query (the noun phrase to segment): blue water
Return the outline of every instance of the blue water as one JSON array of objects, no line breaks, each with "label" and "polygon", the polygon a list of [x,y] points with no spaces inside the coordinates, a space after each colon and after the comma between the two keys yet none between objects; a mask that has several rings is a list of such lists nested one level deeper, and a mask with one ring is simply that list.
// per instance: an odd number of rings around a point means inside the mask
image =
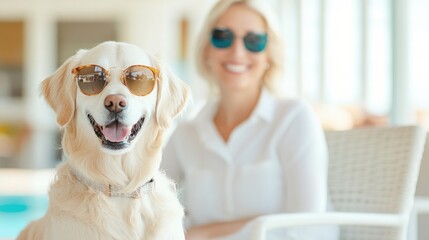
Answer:
[{"label": "blue water", "polygon": [[24,227],[30,222],[39,218],[43,216],[47,210],[48,206],[48,196],[43,195],[39,196],[20,196],[0,195],[0,238],[15,238]]}]

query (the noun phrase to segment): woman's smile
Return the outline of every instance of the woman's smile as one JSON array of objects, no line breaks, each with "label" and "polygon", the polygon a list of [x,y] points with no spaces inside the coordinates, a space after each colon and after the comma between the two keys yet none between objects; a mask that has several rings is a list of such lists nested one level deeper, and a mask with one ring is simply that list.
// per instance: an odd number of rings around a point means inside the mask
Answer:
[{"label": "woman's smile", "polygon": [[227,71],[234,73],[238,73],[240,74],[246,72],[249,68],[249,66],[245,64],[225,64],[224,66]]}]

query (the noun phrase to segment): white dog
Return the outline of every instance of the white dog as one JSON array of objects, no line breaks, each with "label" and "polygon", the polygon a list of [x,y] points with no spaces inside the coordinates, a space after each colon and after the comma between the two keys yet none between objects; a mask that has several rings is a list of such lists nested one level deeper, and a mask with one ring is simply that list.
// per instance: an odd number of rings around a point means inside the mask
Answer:
[{"label": "white dog", "polygon": [[44,217],[28,225],[20,234],[18,239],[52,239],[56,240],[109,239],[151,240],[184,239],[182,222],[184,211],[177,199],[174,184],[159,171],[163,141],[163,134],[172,121],[183,109],[188,99],[189,88],[156,60],[134,45],[115,42],[105,42],[89,50],[81,50],[71,57],[51,76],[42,83],[43,95],[57,115],[57,121],[63,130],[62,144],[65,160],[58,168],[56,177],[50,188],[49,197],[49,207]]}]

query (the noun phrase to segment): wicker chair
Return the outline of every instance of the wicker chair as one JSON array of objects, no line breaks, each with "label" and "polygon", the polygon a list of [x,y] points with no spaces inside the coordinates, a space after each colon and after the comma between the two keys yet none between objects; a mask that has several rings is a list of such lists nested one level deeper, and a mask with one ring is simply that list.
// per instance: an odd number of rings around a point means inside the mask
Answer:
[{"label": "wicker chair", "polygon": [[[429,215],[429,178],[429,133],[426,138],[425,150],[423,154],[419,177],[417,185],[416,200],[415,198],[414,207],[411,215],[410,222],[408,232],[408,240],[416,240],[418,239],[423,240],[429,239],[429,231],[426,229],[419,229],[419,227],[427,226],[429,219],[427,218]],[[422,221],[421,223],[418,219],[423,217]]]},{"label": "wicker chair", "polygon": [[267,231],[279,228],[315,225],[340,225],[340,240],[401,240],[406,239],[406,233],[409,216],[413,206],[415,190],[425,139],[425,132],[422,128],[414,126],[405,126],[403,127],[377,127],[357,129],[345,131],[327,131],[326,136],[328,145],[330,160],[328,185],[335,212],[321,213],[299,213],[266,215],[257,219],[256,226],[253,230],[254,239],[264,239]]}]

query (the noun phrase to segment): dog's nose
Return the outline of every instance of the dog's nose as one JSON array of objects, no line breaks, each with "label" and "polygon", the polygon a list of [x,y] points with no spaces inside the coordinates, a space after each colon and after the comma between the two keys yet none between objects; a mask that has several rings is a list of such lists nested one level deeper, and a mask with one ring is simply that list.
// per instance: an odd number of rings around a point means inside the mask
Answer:
[{"label": "dog's nose", "polygon": [[105,108],[111,112],[115,112],[118,113],[127,108],[127,102],[126,98],[122,95],[118,94],[111,94],[113,95],[108,95],[105,99],[104,104]]}]

